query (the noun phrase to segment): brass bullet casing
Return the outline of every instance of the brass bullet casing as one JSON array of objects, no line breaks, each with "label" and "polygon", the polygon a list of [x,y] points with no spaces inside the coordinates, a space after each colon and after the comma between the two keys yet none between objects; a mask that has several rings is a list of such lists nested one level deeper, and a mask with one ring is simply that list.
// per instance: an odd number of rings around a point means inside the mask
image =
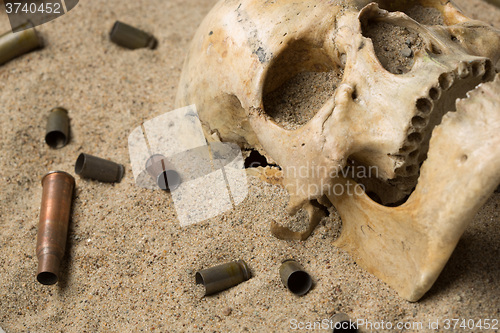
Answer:
[{"label": "brass bullet casing", "polygon": [[289,259],[284,261],[280,267],[279,271],[281,279],[284,285],[293,293],[299,296],[305,295],[311,288],[313,283],[310,276],[303,268],[298,262]]},{"label": "brass bullet casing", "polygon": [[117,20],[111,29],[110,36],[111,41],[123,47],[130,49],[146,48],[155,49],[158,43],[157,39],[152,35],[145,32],[127,24],[123,23]]},{"label": "brass bullet casing", "polygon": [[180,185],[182,180],[179,174],[175,169],[171,163],[162,155],[158,154],[154,154],[147,160],[146,165],[146,170],[153,179],[156,184],[163,190],[170,191],[177,189]]},{"label": "brass bullet casing", "polygon": [[242,260],[238,260],[236,261],[216,266],[196,272],[195,276],[196,284],[203,284],[205,287],[205,296],[207,296],[230,288],[250,279],[251,277],[251,273],[246,263]]},{"label": "brass bullet casing", "polygon": [[[34,28],[31,28],[14,33],[9,31],[0,36],[0,66],[7,62],[17,57],[36,49],[43,47],[43,39],[39,36]],[[31,25],[29,22],[24,25]]]},{"label": "brass bullet casing", "polygon": [[67,234],[70,216],[73,192],[75,181],[73,177],[66,172],[58,171],[48,173],[43,177],[42,182],[43,190],[37,240],[37,248],[38,266],[37,279],[41,284],[48,285],[55,284],[58,280],[60,263],[64,254],[67,240]]},{"label": "brass bullet casing", "polygon": [[64,147],[68,143],[69,139],[69,121],[68,112],[65,108],[57,107],[52,109],[47,120],[46,133],[45,140],[48,145],[52,148],[57,149]]},{"label": "brass bullet casing", "polygon": [[120,164],[104,159],[87,154],[81,153],[78,157],[75,166],[75,173],[79,175],[84,178],[89,178],[104,182],[120,182],[123,177],[124,173],[124,166]]}]

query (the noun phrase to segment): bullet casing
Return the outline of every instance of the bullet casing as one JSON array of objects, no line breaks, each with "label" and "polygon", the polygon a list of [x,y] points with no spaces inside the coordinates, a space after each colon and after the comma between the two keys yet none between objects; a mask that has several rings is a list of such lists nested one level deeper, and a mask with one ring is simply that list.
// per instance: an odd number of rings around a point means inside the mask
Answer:
[{"label": "bullet casing", "polygon": [[282,263],[279,270],[281,279],[284,285],[293,293],[300,296],[304,295],[311,289],[312,285],[312,280],[310,276],[303,268],[299,263],[293,260],[287,260]]},{"label": "bullet casing", "polygon": [[195,273],[196,284],[203,284],[205,287],[205,296],[207,296],[230,288],[250,279],[251,277],[251,273],[246,263],[242,260],[236,261],[216,266],[199,271]]},{"label": "bullet casing", "polygon": [[123,47],[130,49],[146,48],[155,49],[158,43],[156,38],[154,36],[134,27],[119,21],[116,21],[112,28],[110,33],[110,37],[111,41]]},{"label": "bullet casing", "polygon": [[148,159],[146,163],[146,170],[160,189],[168,191],[172,191],[178,188],[181,182],[181,178],[179,174],[174,167],[164,156],[159,154],[155,154]]},{"label": "bullet casing", "polygon": [[37,280],[44,285],[51,285],[56,283],[58,279],[61,260],[64,255],[67,238],[67,234],[70,216],[73,192],[75,181],[73,177],[66,172],[56,171],[47,174],[43,177],[42,182],[43,191],[37,239],[37,251],[38,265]]},{"label": "bullet casing", "polygon": [[66,109],[59,107],[52,109],[47,120],[46,133],[45,140],[48,145],[52,148],[57,149],[64,147],[68,143],[69,139],[69,121],[68,112]]},{"label": "bullet casing", "polygon": [[83,153],[78,156],[75,166],[75,173],[79,175],[83,178],[89,178],[104,182],[120,182],[123,177],[124,173],[124,169],[123,165],[104,159],[98,157]]},{"label": "bullet casing", "polygon": [[31,28],[14,33],[9,31],[0,36],[0,65],[1,65],[15,58],[38,48],[43,47],[43,39],[39,36],[34,28]]}]

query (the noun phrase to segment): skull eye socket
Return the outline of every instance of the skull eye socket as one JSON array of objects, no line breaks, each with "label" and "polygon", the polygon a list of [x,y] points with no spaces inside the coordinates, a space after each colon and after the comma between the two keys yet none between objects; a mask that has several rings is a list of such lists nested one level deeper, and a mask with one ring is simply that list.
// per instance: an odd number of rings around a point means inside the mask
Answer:
[{"label": "skull eye socket", "polygon": [[[444,17],[442,13],[437,9],[429,6],[432,6],[432,1],[427,1],[427,6],[423,6],[420,2],[424,1],[413,0],[407,1],[380,0],[376,1],[381,9],[384,9],[391,12],[395,12],[397,11],[405,13],[408,16],[419,23],[425,25],[444,25]],[[440,6],[439,1],[435,1],[439,4]]]},{"label": "skull eye socket", "polygon": [[333,95],[337,85],[342,81],[343,69],[332,60],[323,48],[313,45],[302,39],[289,44],[277,58],[272,63],[266,76],[263,93],[263,104],[265,112],[280,126],[288,130],[293,130],[301,127],[314,117],[323,104]]},{"label": "skull eye socket", "polygon": [[415,32],[405,27],[392,24],[375,19],[369,19],[362,26],[362,30],[363,36],[372,40],[375,53],[382,66],[388,71],[393,74],[404,74],[410,72],[414,64],[414,55],[425,47],[423,39]]},{"label": "skull eye socket", "polygon": [[[363,36],[372,40],[376,56],[383,67],[392,74],[406,74],[413,68],[415,55],[425,49],[425,44],[421,36],[415,31],[405,26],[395,24],[390,21],[386,20],[386,16],[375,11],[366,11],[360,18]],[[408,16],[421,24],[428,25],[443,25],[444,21],[443,16],[440,11],[434,8],[421,6],[417,1],[398,2],[390,1],[379,1],[378,4],[384,10],[403,12]],[[437,54],[442,52],[433,44],[430,52]]]}]

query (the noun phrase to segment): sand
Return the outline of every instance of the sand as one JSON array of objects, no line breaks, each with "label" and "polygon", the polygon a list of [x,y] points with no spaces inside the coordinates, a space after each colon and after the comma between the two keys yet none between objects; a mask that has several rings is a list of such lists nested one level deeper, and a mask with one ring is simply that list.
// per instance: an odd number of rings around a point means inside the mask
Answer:
[{"label": "sand", "polygon": [[[127,140],[129,133],[142,122],[174,109],[174,98],[187,46],[197,26],[216,1],[145,0],[127,1],[94,1],[86,0],[66,15],[39,28],[46,41],[46,49],[31,53],[0,67],[1,180],[0,203],[0,327],[7,332],[196,332],[292,332],[296,322],[310,323],[326,319],[338,312],[344,312],[357,320],[366,320],[376,324],[401,322],[411,326],[439,321],[441,330],[446,319],[500,320],[500,231],[498,227],[500,194],[493,195],[468,227],[446,267],[433,287],[421,301],[410,304],[377,278],[360,268],[348,254],[333,247],[332,241],[338,232],[339,220],[335,214],[322,222],[307,241],[280,241],[269,233],[271,219],[283,224],[292,223],[285,211],[286,195],[278,188],[249,176],[249,196],[236,209],[202,223],[183,228],[179,226],[171,197],[167,193],[140,188],[135,185],[128,155]],[[76,189],[66,254],[59,283],[53,286],[41,286],[36,280],[37,259],[35,253],[37,229],[42,190],[40,180],[49,170],[64,170],[72,173],[77,156],[81,151],[122,163],[126,169],[125,179],[116,185],[76,178]],[[202,297],[200,287],[195,286],[194,274],[197,270],[237,259],[245,259],[254,274],[250,280],[215,296]],[[155,34],[160,43],[157,50],[126,51],[109,42],[108,33],[117,18]],[[56,106],[67,107],[71,118],[71,142],[61,150],[50,149],[43,141],[48,110]],[[314,278],[314,287],[306,296],[298,297],[286,290],[279,279],[278,270],[281,261],[288,258],[297,259]],[[459,4],[469,14],[500,27],[500,10],[480,1],[459,0]],[[8,18],[3,13],[0,17],[0,31],[9,30]]]}]

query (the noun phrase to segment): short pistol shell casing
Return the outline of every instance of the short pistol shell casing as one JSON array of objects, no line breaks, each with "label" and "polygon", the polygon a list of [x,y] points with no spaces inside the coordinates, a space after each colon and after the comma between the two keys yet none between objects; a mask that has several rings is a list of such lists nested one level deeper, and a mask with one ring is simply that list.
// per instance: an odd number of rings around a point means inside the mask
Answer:
[{"label": "short pistol shell casing", "polygon": [[0,66],[7,62],[13,59],[29,52],[36,49],[43,47],[43,40],[34,28],[31,28],[17,32],[13,32],[9,31],[0,36]]},{"label": "short pistol shell casing", "polygon": [[299,263],[294,260],[289,259],[284,261],[280,267],[279,271],[281,279],[284,285],[293,293],[299,296],[305,295],[311,288],[313,283],[312,279]]},{"label": "short pistol shell casing", "polygon": [[154,49],[157,47],[158,41],[154,36],[134,27],[119,21],[116,21],[112,28],[110,33],[110,37],[111,41],[120,46],[130,49],[147,48]]},{"label": "short pistol shell casing", "polygon": [[48,145],[52,148],[57,149],[64,147],[69,141],[69,122],[68,111],[61,107],[57,107],[52,109],[47,120],[46,133],[45,140]]},{"label": "short pistol shell casing", "polygon": [[89,178],[103,182],[120,182],[123,177],[124,173],[124,166],[120,164],[104,159],[84,153],[81,153],[78,157],[75,166],[75,173],[84,178]]},{"label": "short pistol shell casing", "polygon": [[230,288],[250,279],[251,277],[251,272],[246,263],[242,260],[235,261],[219,265],[196,272],[195,276],[196,284],[203,284],[205,287],[205,296],[207,296]]},{"label": "short pistol shell casing", "polygon": [[43,178],[42,183],[43,189],[37,239],[37,247],[36,251],[38,260],[38,266],[37,279],[41,284],[48,285],[55,284],[58,280],[61,260],[64,255],[67,239],[67,235],[70,217],[73,193],[75,182],[74,178],[66,172],[58,171],[47,173]]},{"label": "short pistol shell casing", "polygon": [[160,189],[168,191],[172,191],[176,189],[180,186],[181,181],[181,177],[172,164],[162,155],[157,154],[153,154],[146,162],[146,170]]}]

